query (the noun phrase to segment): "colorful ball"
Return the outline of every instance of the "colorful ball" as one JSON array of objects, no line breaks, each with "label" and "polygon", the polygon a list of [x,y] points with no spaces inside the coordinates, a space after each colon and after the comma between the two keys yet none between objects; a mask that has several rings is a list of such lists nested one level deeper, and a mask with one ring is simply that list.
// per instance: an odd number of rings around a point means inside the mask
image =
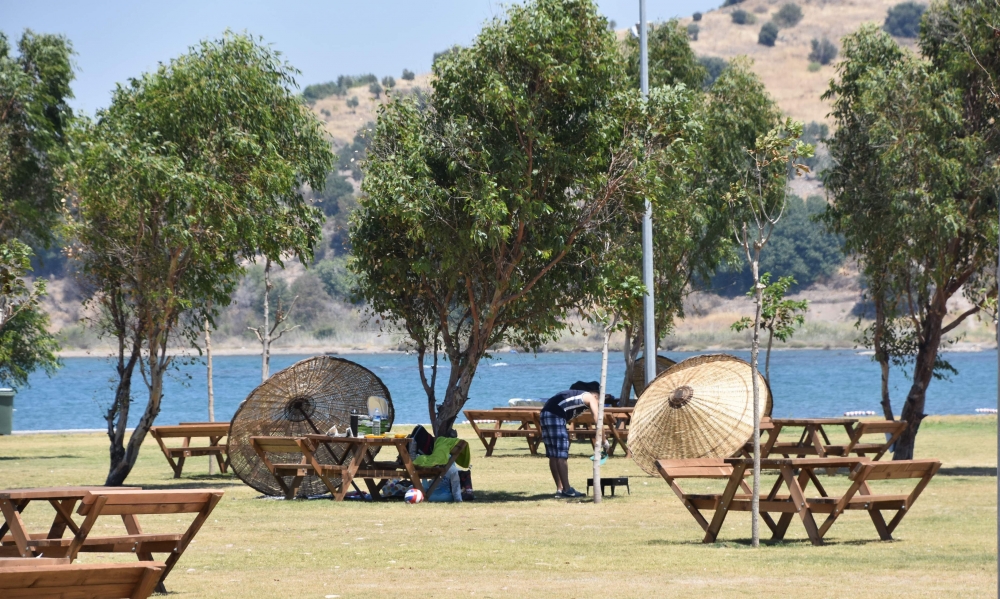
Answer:
[{"label": "colorful ball", "polygon": [[424,499],[424,495],[420,490],[411,488],[405,494],[405,501],[410,504],[414,504],[422,502]]}]

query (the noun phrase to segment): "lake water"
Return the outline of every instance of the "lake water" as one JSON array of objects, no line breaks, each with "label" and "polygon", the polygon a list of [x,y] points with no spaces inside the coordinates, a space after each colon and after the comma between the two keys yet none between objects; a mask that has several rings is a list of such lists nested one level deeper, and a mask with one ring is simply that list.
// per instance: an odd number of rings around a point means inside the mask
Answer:
[{"label": "lake water", "polygon": [[[836,417],[849,410],[872,410],[881,415],[878,366],[867,356],[851,350],[789,350],[772,353],[772,385],[775,417]],[[14,430],[88,429],[104,428],[103,412],[113,394],[111,362],[98,358],[65,358],[65,366],[51,378],[37,373],[15,399]],[[519,354],[504,353],[484,362],[478,371],[466,407],[480,409],[506,405],[509,397],[542,398],[569,387],[576,380],[599,380],[601,357],[599,353],[569,353]],[[948,358],[960,373],[947,381],[933,380],[928,391],[926,410],[928,414],[972,414],[978,408],[997,406],[997,352],[949,353]],[[382,379],[391,393],[398,423],[427,423],[426,396],[420,383],[415,356],[400,354],[355,354],[343,356],[372,370]],[[180,366],[165,383],[165,394],[157,424],[207,420],[206,375],[203,362]],[[252,356],[221,356],[213,358],[217,420],[228,420],[260,380],[260,358]],[[624,370],[622,353],[611,353],[609,361],[608,391],[618,395]],[[903,374],[894,370],[893,406],[898,415],[909,386]],[[130,415],[137,421],[145,404],[145,387],[138,374],[133,383],[137,404]],[[309,356],[279,355],[272,357],[272,373]],[[678,361],[697,353],[663,352]],[[749,352],[728,352],[748,360]]]}]

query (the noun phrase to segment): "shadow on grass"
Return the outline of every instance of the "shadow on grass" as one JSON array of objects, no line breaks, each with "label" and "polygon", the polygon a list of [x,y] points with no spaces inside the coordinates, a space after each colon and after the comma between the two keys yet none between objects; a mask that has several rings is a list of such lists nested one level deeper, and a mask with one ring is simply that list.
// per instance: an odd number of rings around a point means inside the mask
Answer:
[{"label": "shadow on grass", "polygon": [[554,498],[554,493],[529,494],[524,492],[500,491],[486,491],[474,490],[475,498],[474,503],[495,503],[514,502],[537,501],[549,499],[556,501]]},{"label": "shadow on grass", "polygon": [[[652,546],[696,546],[703,545],[721,548],[737,548],[752,547],[752,540],[747,538],[729,539],[705,544],[700,540],[676,541],[657,539],[649,540],[646,544]],[[792,539],[774,540],[761,538],[760,545],[770,547],[807,547],[813,545],[808,539]],[[836,540],[824,539],[824,546],[835,546],[839,545],[850,546],[861,546],[888,542],[877,539],[856,539],[840,541]]]},{"label": "shadow on grass", "polygon": [[983,477],[993,477],[997,476],[997,467],[941,467],[938,472],[938,476],[960,476]]},{"label": "shadow on grass", "polygon": [[212,476],[204,475],[190,478],[186,476],[182,479],[175,479],[179,482],[168,484],[149,484],[138,482],[127,481],[126,484],[131,484],[137,486],[141,486],[143,490],[168,490],[191,489],[199,489],[209,487],[236,487],[243,486],[243,482],[237,478],[226,476]]},{"label": "shadow on grass", "polygon": [[30,460],[64,459],[81,459],[83,456],[71,455],[57,455],[53,456],[0,456],[0,461]]}]

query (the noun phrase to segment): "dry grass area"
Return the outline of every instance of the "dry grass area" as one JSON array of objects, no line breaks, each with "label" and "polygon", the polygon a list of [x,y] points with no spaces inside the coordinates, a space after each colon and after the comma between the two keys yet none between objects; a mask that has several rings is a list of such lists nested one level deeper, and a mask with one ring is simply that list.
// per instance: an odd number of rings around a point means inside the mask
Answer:
[{"label": "dry grass area", "polygon": [[[330,96],[317,101],[310,107],[324,123],[325,128],[334,143],[335,149],[351,142],[358,130],[368,123],[376,120],[378,107],[387,101],[387,95],[383,93],[377,100],[369,91],[367,84],[352,89],[344,96]],[[412,94],[418,88],[429,94],[430,90],[429,82],[431,73],[417,75],[409,82],[397,76],[395,86],[388,96]],[[345,102],[355,96],[360,104],[354,108],[349,108]]]},{"label": "dry grass area", "polygon": [[[883,23],[888,9],[901,0],[811,0],[797,1],[803,12],[803,19],[797,26],[781,30],[774,48],[757,44],[759,29],[787,0],[747,0],[737,5],[706,12],[699,23],[700,29],[698,40],[690,43],[696,54],[729,58],[744,54],[754,60],[753,70],[763,79],[769,92],[789,117],[806,122],[813,121],[832,123],[827,117],[829,106],[820,98],[835,74],[834,65],[828,65],[815,72],[808,71],[811,40],[826,37],[840,48],[840,39],[866,22]],[[738,25],[732,22],[731,13],[739,8],[755,15],[756,24]],[[692,18],[682,19],[684,25],[691,23]],[[912,41],[899,40],[912,46]]]},{"label": "dry grass area", "polygon": [[[661,479],[645,476],[632,461],[618,455],[605,464],[604,476],[630,476],[631,491],[603,502],[554,500],[546,460],[529,456],[523,442],[503,440],[494,458],[485,458],[477,440],[472,467],[477,500],[463,504],[333,503],[327,500],[266,501],[231,476],[207,477],[205,460],[192,461],[184,479],[177,482],[154,443],[147,443],[128,483],[151,488],[206,486],[225,488],[226,496],[167,581],[172,597],[379,597],[406,594],[465,597],[703,596],[744,598],[757,596],[862,597],[984,597],[996,590],[996,417],[934,417],[926,419],[918,438],[918,457],[940,457],[945,466],[898,529],[895,542],[881,542],[864,513],[848,513],[832,528],[825,547],[811,547],[799,523],[792,523],[787,541],[749,548],[749,515],[740,512],[729,517],[718,544],[702,545],[700,529]],[[0,438],[0,488],[101,482],[106,468],[106,439],[100,435],[32,435]],[[584,445],[574,445],[570,466],[571,480],[582,490],[590,465]],[[29,522],[45,527],[50,509],[32,505],[24,515]],[[165,530],[177,518],[145,519],[148,531]],[[847,485],[843,475],[829,485],[836,490]],[[107,561],[107,556],[86,555],[86,562]],[[107,525],[100,532],[111,535],[118,528]]]}]

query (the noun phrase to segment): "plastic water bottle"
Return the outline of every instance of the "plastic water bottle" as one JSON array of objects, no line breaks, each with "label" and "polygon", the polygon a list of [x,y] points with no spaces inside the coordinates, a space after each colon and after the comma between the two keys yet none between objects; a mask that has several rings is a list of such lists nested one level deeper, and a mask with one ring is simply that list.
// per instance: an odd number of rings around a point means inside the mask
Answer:
[{"label": "plastic water bottle", "polygon": [[373,415],[372,424],[372,434],[377,435],[381,435],[381,423],[382,417],[379,409],[376,408]]}]

